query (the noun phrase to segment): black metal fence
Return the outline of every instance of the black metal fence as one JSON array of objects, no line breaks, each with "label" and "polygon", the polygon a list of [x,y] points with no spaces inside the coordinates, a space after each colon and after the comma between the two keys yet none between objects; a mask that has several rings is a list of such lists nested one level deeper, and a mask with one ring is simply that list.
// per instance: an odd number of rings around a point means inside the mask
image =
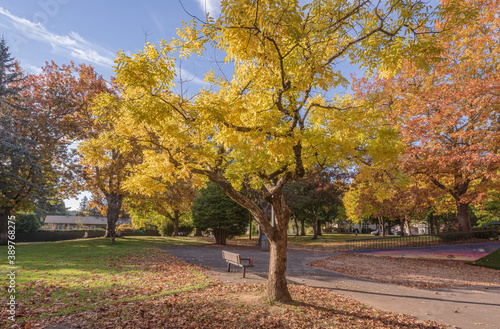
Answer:
[{"label": "black metal fence", "polygon": [[357,250],[380,249],[389,249],[413,247],[419,247],[439,245],[459,244],[484,242],[498,240],[500,234],[500,230],[482,230],[480,231],[474,231],[469,233],[459,232],[442,233],[430,235],[394,236],[378,237],[363,239],[359,239],[347,240],[346,243],[341,248],[345,250]]}]

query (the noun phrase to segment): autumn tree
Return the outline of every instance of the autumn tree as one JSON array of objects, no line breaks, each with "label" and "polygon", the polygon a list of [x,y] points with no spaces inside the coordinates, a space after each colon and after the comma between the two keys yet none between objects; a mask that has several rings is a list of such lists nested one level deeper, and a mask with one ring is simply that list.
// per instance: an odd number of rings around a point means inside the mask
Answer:
[{"label": "autumn tree", "polygon": [[[267,297],[286,302],[291,299],[286,283],[287,235],[290,213],[283,194],[283,187],[287,182],[300,179],[316,168],[329,165],[344,169],[363,157],[381,159],[374,154],[387,147],[382,141],[393,132],[391,128],[378,126],[372,112],[349,106],[352,101],[326,97],[325,92],[348,83],[337,65],[346,60],[374,69],[380,67],[390,71],[410,52],[434,49],[431,39],[419,41],[418,35],[425,32],[428,16],[422,1],[390,1],[383,5],[378,2],[313,1],[302,7],[295,1],[239,1],[223,1],[221,15],[217,20],[209,17],[203,22],[194,20],[179,31],[180,39],[158,45],[146,44],[144,51],[130,56],[120,51],[117,60],[117,80],[124,88],[122,96],[126,104],[114,124],[117,133],[142,142],[152,150],[143,155],[154,163],[161,163],[161,175],[178,179],[190,174],[205,178],[218,185],[232,199],[250,211],[270,241],[270,263],[267,290]],[[232,79],[211,72],[206,77],[207,86],[190,100],[175,92],[175,51],[184,59],[193,54],[202,55],[208,44],[225,52],[227,60],[235,66]],[[272,227],[260,206],[238,191],[246,179],[255,190],[266,190],[264,198],[274,208],[276,224]],[[150,171],[158,172],[158,166],[151,166]]]},{"label": "autumn tree", "polygon": [[23,107],[21,96],[23,75],[18,65],[10,55],[6,41],[1,38],[0,43],[0,163],[0,186],[1,190],[0,197],[0,244],[5,245],[8,240],[8,221],[12,210],[22,208],[40,192],[44,190],[46,186],[45,175],[43,175],[41,159],[36,149],[36,142],[31,134],[30,123],[30,109]]},{"label": "autumn tree", "polygon": [[320,232],[319,226],[320,226],[319,220],[322,210],[326,212],[331,208],[342,204],[341,198],[343,193],[344,185],[340,180],[335,180],[335,173],[330,170],[324,171],[308,180],[292,182],[287,183],[284,188],[284,195],[287,201],[288,206],[296,216],[304,217],[305,216],[310,217],[313,229],[313,239],[317,239]]},{"label": "autumn tree", "polygon": [[[381,227],[385,227],[385,219],[399,221],[401,227],[406,227],[406,230],[409,234],[409,224],[410,220],[423,220],[430,208],[435,207],[443,193],[438,190],[430,188],[429,183],[416,180],[397,169],[397,163],[392,163],[392,167],[386,164],[385,168],[374,168],[368,166],[360,169],[343,200],[349,220],[359,223],[364,218],[372,218],[377,219]],[[405,231],[402,228],[401,235]],[[385,230],[381,233],[385,236]]]},{"label": "autumn tree", "polygon": [[37,139],[46,146],[45,151],[51,158],[52,163],[58,166],[60,178],[58,181],[57,192],[59,196],[74,196],[82,187],[80,168],[77,163],[73,150],[74,144],[87,138],[95,132],[94,117],[90,105],[94,96],[108,90],[107,83],[102,76],[97,73],[92,66],[84,64],[76,65],[72,62],[67,65],[58,65],[53,62],[46,62],[39,74],[27,75],[24,81],[25,89],[23,96],[26,101],[25,106],[33,110],[32,116],[33,120],[32,124],[37,127]]},{"label": "autumn tree", "polygon": [[114,243],[116,235],[116,224],[122,211],[123,201],[127,193],[122,184],[130,174],[130,165],[137,162],[140,158],[140,149],[136,144],[132,143],[124,144],[120,142],[120,138],[114,134],[111,130],[107,130],[81,143],[78,148],[78,151],[81,156],[79,161],[82,166],[84,171],[83,175],[87,189],[94,194],[104,196],[104,206],[107,220],[106,237],[110,237]]},{"label": "autumn tree", "polygon": [[128,192],[125,202],[127,211],[131,214],[135,223],[146,224],[151,224],[158,227],[164,224],[164,218],[172,223],[174,236],[179,235],[179,227],[182,217],[188,214],[198,193],[197,188],[193,186],[190,181],[180,181],[172,183],[163,181],[159,176],[155,177],[142,175],[137,170],[136,165],[134,172],[124,184],[125,188]]},{"label": "autumn tree", "polygon": [[500,139],[499,113],[500,103],[500,72],[497,64],[500,59],[500,2],[493,0],[472,0],[467,2],[475,7],[480,13],[478,19],[455,31],[451,36],[441,37],[437,41],[444,50],[440,62],[427,69],[423,69],[410,61],[405,62],[397,76],[373,81],[361,80],[358,86],[358,96],[374,102],[376,107],[386,112],[397,126],[406,145],[406,149],[402,154],[400,161],[401,166],[406,173],[418,180],[423,179],[450,195],[455,200],[457,219],[462,231],[467,232],[471,231],[470,215],[470,205],[485,199],[489,191],[498,190],[500,159],[499,151]]},{"label": "autumn tree", "polygon": [[[6,220],[11,212],[35,207],[35,203],[71,194],[76,189],[75,180],[75,168],[69,146],[76,136],[75,129],[67,124],[75,113],[84,112],[86,95],[102,91],[102,86],[106,84],[91,70],[86,70],[87,74],[78,76],[75,66],[68,70],[62,69],[54,64],[47,64],[38,75],[25,75],[10,56],[6,43],[2,39],[0,49],[1,116],[0,145],[1,151],[0,196],[0,212],[2,216],[1,243],[6,243]],[[75,90],[69,80],[87,83],[84,90]]]}]

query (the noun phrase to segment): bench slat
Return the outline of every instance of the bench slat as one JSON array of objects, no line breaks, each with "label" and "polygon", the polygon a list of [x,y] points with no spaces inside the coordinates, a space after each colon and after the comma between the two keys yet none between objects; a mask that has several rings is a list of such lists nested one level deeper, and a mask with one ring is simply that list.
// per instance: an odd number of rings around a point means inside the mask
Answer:
[{"label": "bench slat", "polygon": [[[239,266],[243,268],[243,278],[245,278],[245,271],[247,267],[253,267],[253,265],[251,262],[250,258],[243,258],[238,254],[226,251],[222,251],[222,255],[224,259],[228,264],[228,273],[230,270],[230,266],[231,264]],[[243,264],[242,262],[243,259]]]}]

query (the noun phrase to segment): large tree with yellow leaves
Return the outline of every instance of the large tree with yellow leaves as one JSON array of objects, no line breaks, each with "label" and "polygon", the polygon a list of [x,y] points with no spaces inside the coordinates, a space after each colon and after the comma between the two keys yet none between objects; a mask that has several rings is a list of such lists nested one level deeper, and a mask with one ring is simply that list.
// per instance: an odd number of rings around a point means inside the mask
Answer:
[{"label": "large tree with yellow leaves", "polygon": [[[377,162],[391,152],[391,144],[384,142],[395,134],[391,127],[378,125],[377,112],[365,111],[352,105],[351,99],[327,98],[327,92],[348,82],[338,67],[345,60],[374,69],[380,67],[389,73],[409,52],[427,51],[433,53],[432,40],[417,38],[427,30],[426,7],[422,1],[389,1],[385,4],[369,1],[333,1],[315,0],[302,7],[295,1],[279,1],[231,0],[222,2],[222,14],[216,21],[208,16],[204,22],[195,19],[179,31],[180,39],[155,45],[147,44],[142,52],[128,56],[122,51],[117,58],[117,81],[124,87],[122,111],[114,124],[117,134],[141,141],[149,149],[143,152],[143,157],[151,166],[142,168],[143,172],[161,173],[163,179],[175,181],[194,174],[200,182],[207,179],[219,185],[226,194],[251,212],[270,241],[270,263],[267,290],[267,297],[281,301],[291,300],[286,282],[287,234],[290,212],[283,195],[285,182],[303,179],[306,174],[328,165],[346,169],[358,160]],[[210,46],[226,53],[226,61],[235,65],[232,78],[210,72],[206,77],[206,87],[190,100],[174,92],[176,53],[184,60],[194,54],[201,55]],[[244,180],[254,188],[265,191],[264,199],[274,207],[275,221],[274,228],[260,207],[238,190]]]}]

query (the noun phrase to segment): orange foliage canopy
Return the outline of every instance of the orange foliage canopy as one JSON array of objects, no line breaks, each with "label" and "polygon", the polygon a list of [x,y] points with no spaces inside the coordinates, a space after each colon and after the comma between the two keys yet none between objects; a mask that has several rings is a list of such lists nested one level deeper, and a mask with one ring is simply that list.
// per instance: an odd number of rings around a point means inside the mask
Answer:
[{"label": "orange foliage canopy", "polygon": [[497,188],[500,170],[500,65],[500,2],[496,0],[472,0],[467,3],[476,7],[479,12],[478,20],[455,31],[449,35],[444,34],[438,39],[443,49],[440,62],[434,65],[428,70],[417,68],[409,60],[398,75],[392,78],[377,78],[370,82],[366,78],[356,82],[357,97],[367,99],[386,113],[398,127],[406,148],[400,159],[400,167],[414,177],[426,180],[447,193],[456,201],[459,224],[464,231],[470,231],[469,206],[472,202],[480,202],[491,189]]}]

